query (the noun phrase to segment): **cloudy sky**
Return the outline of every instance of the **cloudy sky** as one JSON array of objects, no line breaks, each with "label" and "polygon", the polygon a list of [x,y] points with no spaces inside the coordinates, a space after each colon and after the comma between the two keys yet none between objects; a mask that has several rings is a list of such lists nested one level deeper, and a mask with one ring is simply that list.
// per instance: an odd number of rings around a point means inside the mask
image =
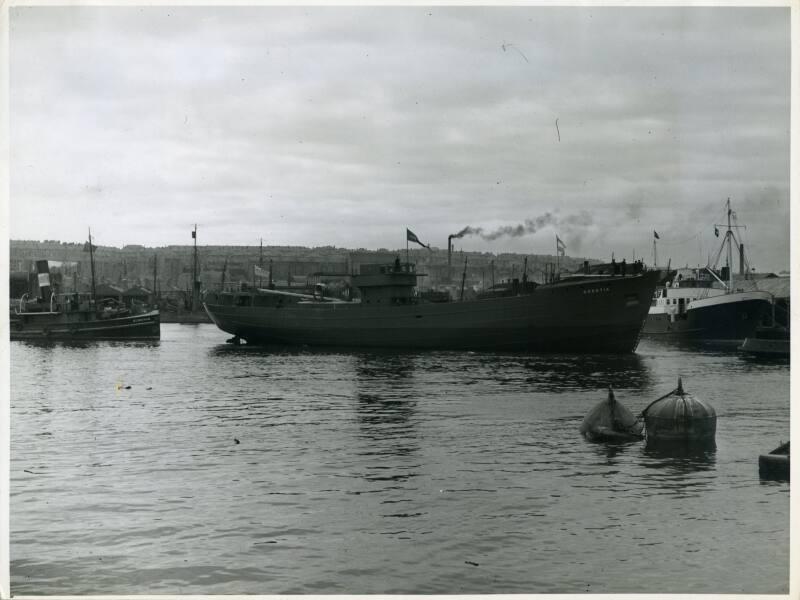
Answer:
[{"label": "cloudy sky", "polygon": [[[553,253],[555,234],[566,242],[568,255],[602,258],[635,254],[652,261],[653,230],[659,233],[659,262],[702,264],[718,250],[713,225],[724,221],[724,202],[730,197],[754,266],[763,271],[789,267],[790,20],[788,8],[352,7],[127,7],[17,7],[10,9],[11,239],[85,240],[89,225],[102,245],[191,243],[190,228],[197,222],[200,243],[222,244],[332,245],[355,248],[404,248],[406,226],[433,246],[446,247],[447,236],[471,225],[485,235],[466,235],[456,245],[466,250]],[[495,235],[520,226],[525,235]]]}]

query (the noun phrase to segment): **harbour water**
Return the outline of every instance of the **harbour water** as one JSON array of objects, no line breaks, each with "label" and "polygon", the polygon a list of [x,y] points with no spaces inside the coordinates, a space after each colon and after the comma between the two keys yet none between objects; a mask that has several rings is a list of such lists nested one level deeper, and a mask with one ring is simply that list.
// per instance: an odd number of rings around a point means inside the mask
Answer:
[{"label": "harbour water", "polygon": [[[734,352],[677,348],[643,340],[634,356],[537,356],[453,352],[393,353],[292,350],[226,346],[226,335],[211,325],[163,324],[161,342],[149,344],[102,342],[79,345],[11,344],[11,585],[16,595],[131,593],[208,594],[347,593],[789,593],[789,483],[759,481],[758,457],[789,438],[789,364],[752,361]],[[614,386],[618,399],[635,413],[674,388],[680,375],[690,393],[709,401],[718,411],[716,450],[682,457],[649,451],[643,442],[614,446],[588,443],[577,432],[584,414]]]}]

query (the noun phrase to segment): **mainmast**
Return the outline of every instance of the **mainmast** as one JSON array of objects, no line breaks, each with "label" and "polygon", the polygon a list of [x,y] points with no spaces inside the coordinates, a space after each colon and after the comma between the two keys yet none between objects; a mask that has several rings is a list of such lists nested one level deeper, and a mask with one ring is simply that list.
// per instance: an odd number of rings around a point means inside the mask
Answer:
[{"label": "mainmast", "polygon": [[153,259],[153,292],[154,300],[157,296],[157,253],[155,253]]},{"label": "mainmast", "polygon": [[727,200],[727,230],[726,234],[727,250],[728,276],[729,284],[729,291],[733,291],[733,265],[732,242],[733,233],[731,226],[731,214],[732,212],[730,204],[730,197]]},{"label": "mainmast", "polygon": [[[722,243],[714,258],[713,268],[716,269],[722,256],[722,252],[727,248],[726,258],[728,271],[727,283],[728,291],[733,291],[733,243],[736,239],[732,229],[739,228],[744,228],[744,226],[738,225],[732,225],[732,218],[735,218],[735,214],[731,208],[730,198],[728,198],[726,203],[727,217],[727,230]],[[719,235],[719,227],[726,226],[723,224],[714,224],[715,232],[715,236]],[[744,260],[742,256],[741,260]]]},{"label": "mainmast", "polygon": [[196,240],[197,226],[195,223],[192,237],[194,242],[193,255],[192,299],[192,311],[196,311],[198,309],[197,304],[198,280],[197,282],[198,275],[197,244]]},{"label": "mainmast", "polygon": [[657,255],[657,237],[655,236],[654,235],[653,244],[654,268],[658,266]]},{"label": "mainmast", "polygon": [[96,300],[96,294],[95,271],[95,267],[93,255],[93,246],[92,241],[91,230],[89,227],[89,244],[90,260],[91,280],[92,302],[94,303]]}]

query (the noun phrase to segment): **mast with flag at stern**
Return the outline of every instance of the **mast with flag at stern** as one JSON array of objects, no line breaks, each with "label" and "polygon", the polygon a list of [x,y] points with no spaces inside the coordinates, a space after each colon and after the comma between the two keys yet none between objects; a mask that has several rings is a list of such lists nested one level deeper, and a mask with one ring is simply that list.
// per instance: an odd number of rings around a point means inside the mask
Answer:
[{"label": "mast with flag at stern", "polygon": [[654,268],[657,267],[658,262],[657,259],[657,249],[656,240],[660,239],[660,237],[658,233],[654,230],[653,233],[654,235],[653,246],[654,264],[653,262]]},{"label": "mast with flag at stern", "polygon": [[557,251],[556,255],[557,261],[557,273],[560,274],[560,257],[565,256],[565,245],[563,241],[556,235],[556,247]]},{"label": "mast with flag at stern", "polygon": [[414,232],[407,228],[406,261],[408,264],[409,260],[409,253],[408,242],[410,241],[418,244],[421,246],[430,250],[430,246],[425,244],[421,242]]},{"label": "mast with flag at stern", "polygon": [[84,244],[83,250],[90,252],[90,260],[91,282],[91,291],[92,295],[91,298],[93,303],[95,303],[96,299],[95,267],[94,263],[93,252],[96,247],[92,243],[91,229],[89,227],[88,233],[88,237],[89,241]]},{"label": "mast with flag at stern", "polygon": [[193,241],[193,259],[192,282],[192,290],[191,309],[193,313],[198,310],[198,280],[197,245],[196,241],[197,225],[195,224],[191,234]]}]

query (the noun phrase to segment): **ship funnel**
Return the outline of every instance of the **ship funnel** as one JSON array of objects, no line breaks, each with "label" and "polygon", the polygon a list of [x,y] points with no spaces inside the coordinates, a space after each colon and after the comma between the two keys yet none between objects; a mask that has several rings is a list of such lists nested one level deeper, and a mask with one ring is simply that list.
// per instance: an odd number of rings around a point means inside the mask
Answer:
[{"label": "ship funnel", "polygon": [[42,299],[46,302],[50,301],[51,291],[52,293],[48,260],[36,260],[36,266],[38,277],[38,283]]},{"label": "ship funnel", "polygon": [[448,269],[452,268],[451,267],[452,244],[452,240],[454,236],[455,235],[449,235],[448,238]]}]

